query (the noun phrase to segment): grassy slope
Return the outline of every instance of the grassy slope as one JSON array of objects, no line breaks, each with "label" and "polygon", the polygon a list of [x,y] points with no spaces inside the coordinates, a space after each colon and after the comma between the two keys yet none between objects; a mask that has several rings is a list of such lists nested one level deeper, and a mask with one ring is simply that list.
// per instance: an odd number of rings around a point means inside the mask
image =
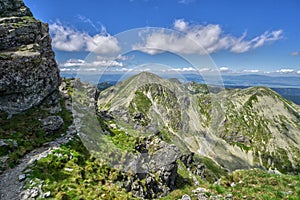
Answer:
[{"label": "grassy slope", "polygon": [[[44,181],[43,188],[44,192],[51,191],[51,198],[58,199],[134,199],[131,193],[127,193],[122,187],[122,180],[126,174],[111,168],[89,154],[78,138],[75,138],[74,140],[55,151],[47,157],[40,160],[36,163],[29,177],[34,180],[40,179]],[[229,194],[233,194],[234,199],[300,199],[300,176],[282,175],[270,174],[258,169],[236,171],[230,174],[222,176],[216,185],[208,181],[202,180],[196,176],[195,177],[199,182],[198,186],[194,186],[194,181],[190,173],[183,164],[179,161],[178,176],[176,183],[177,189],[173,190],[170,194],[162,199],[168,200],[181,198],[182,195],[187,194],[193,197],[193,190],[200,186],[207,189],[206,196],[213,196],[220,195],[224,197]],[[30,185],[28,180],[28,186]]]},{"label": "grassy slope", "polygon": [[[32,184],[36,184],[40,181],[44,181],[43,188],[44,192],[50,191],[50,198],[55,199],[134,199],[131,193],[128,193],[123,189],[121,180],[126,176],[123,173],[111,168],[95,158],[87,151],[78,138],[75,138],[69,143],[56,150],[47,157],[36,162],[28,176],[33,180]],[[199,176],[194,177],[200,182],[198,186],[194,186],[194,181],[190,173],[182,163],[178,161],[179,166],[178,171],[179,176],[176,181],[177,188],[162,199],[179,199],[184,193],[193,196],[192,190],[198,187],[202,187],[207,189],[206,196],[211,196],[220,195],[224,197],[229,193],[234,195],[234,199],[300,199],[300,176],[281,175],[269,174],[263,171],[257,169],[253,170],[237,171],[227,175],[224,174],[218,183],[214,184],[206,180],[201,180]],[[23,141],[32,141],[31,148],[35,148],[34,144],[37,142],[37,146],[42,144],[43,137],[34,137],[30,134],[38,135],[39,128],[37,120],[43,111],[36,108],[38,110],[29,110],[27,114],[14,116],[11,122],[5,120],[5,116],[2,116],[0,130],[2,139],[9,133],[18,132],[23,132],[30,136],[20,138],[20,134],[14,137],[21,145]],[[130,137],[119,129],[112,130],[112,136],[108,136],[111,141],[118,147],[123,147],[125,151],[132,149],[135,143],[134,139]],[[197,158],[202,160],[208,167],[211,173],[219,173],[219,169],[208,160],[204,158]],[[27,187],[32,187],[29,180],[27,180]],[[29,121],[31,122],[32,126],[26,127]],[[67,113],[64,119],[68,119]],[[128,144],[124,147],[122,143]]]},{"label": "grassy slope", "polygon": [[[60,130],[56,131],[52,134],[46,135],[44,131],[41,128],[41,123],[39,120],[51,115],[43,103],[40,107],[32,108],[22,113],[14,115],[11,119],[7,119],[7,115],[4,113],[0,113],[0,139],[2,139],[9,143],[9,147],[2,148],[0,152],[0,156],[9,155],[8,164],[10,167],[14,167],[17,163],[19,158],[23,156],[28,152],[40,146],[45,143],[53,140],[61,135],[65,133],[68,127],[72,122],[72,116],[70,112],[65,109],[64,105],[64,101],[62,98],[60,104],[61,102],[62,111],[54,115],[58,115],[62,117],[64,121],[64,125]],[[1,171],[1,165],[0,168]]]}]

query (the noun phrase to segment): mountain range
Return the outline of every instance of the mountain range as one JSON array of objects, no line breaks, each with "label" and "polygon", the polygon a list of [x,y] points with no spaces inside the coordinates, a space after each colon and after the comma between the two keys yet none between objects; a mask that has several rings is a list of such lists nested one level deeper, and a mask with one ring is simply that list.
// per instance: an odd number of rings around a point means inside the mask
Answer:
[{"label": "mountain range", "polygon": [[231,171],[238,169],[258,167],[267,169],[275,168],[282,172],[299,173],[299,163],[300,123],[299,106],[287,100],[271,89],[264,87],[252,87],[244,89],[222,89],[192,82],[182,84],[178,80],[161,78],[157,75],[146,72],[142,72],[101,92],[97,104],[99,110],[110,114],[114,119],[135,129],[141,133],[152,132],[159,132],[184,151],[191,151],[197,154],[211,158],[221,166]]},{"label": "mountain range", "polygon": [[[299,77],[295,76],[281,75],[274,76],[250,74],[246,74],[244,75],[222,75],[223,84],[225,88],[246,88],[256,86],[261,86],[268,87],[275,91],[281,95],[285,98],[299,105],[300,105],[300,81]],[[123,79],[123,74],[118,73],[112,74],[114,73],[104,73],[98,82],[92,84],[101,84],[99,89],[103,89],[102,84],[107,84],[114,85]],[[181,74],[184,79],[182,82],[191,82],[193,81],[198,83],[205,84],[205,81],[201,75],[197,74]],[[99,75],[91,74],[80,74],[80,79],[83,81],[90,81],[92,76],[92,80],[98,80]],[[71,73],[61,72],[61,77],[74,78],[78,77],[78,74],[74,73],[74,74]],[[158,74],[164,78],[169,78],[173,75],[165,74]]]}]

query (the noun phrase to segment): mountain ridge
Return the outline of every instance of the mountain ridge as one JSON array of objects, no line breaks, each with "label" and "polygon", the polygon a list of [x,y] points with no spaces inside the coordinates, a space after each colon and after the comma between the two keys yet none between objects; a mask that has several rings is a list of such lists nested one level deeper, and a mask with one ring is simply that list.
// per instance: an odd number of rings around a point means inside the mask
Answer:
[{"label": "mountain ridge", "polygon": [[[201,92],[195,93],[191,84],[189,90],[183,85],[178,82],[162,79],[155,75],[148,73],[142,73],[107,89],[101,93],[98,102],[98,108],[112,113],[114,117],[125,121],[133,126],[142,130],[154,126],[180,139],[179,143],[183,143],[190,150],[203,156],[211,157],[219,164],[231,170],[242,168],[265,167],[263,168],[275,167],[284,172],[293,172],[299,162],[297,158],[300,138],[297,133],[300,129],[299,124],[299,107],[285,99],[275,92],[265,87],[254,87],[246,89],[228,90],[221,90],[210,94],[208,89],[203,89],[203,85],[196,84],[193,86]],[[119,98],[119,93],[127,97],[125,99]],[[266,142],[265,149],[259,149]],[[283,113],[283,117],[278,113]],[[277,156],[275,152],[280,152]],[[264,139],[263,134],[268,140]]]}]

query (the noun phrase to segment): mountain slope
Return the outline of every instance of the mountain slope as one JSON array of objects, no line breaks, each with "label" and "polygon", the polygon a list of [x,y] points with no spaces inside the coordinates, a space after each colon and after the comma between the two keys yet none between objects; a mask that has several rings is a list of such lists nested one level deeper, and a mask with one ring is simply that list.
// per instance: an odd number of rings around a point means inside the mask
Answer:
[{"label": "mountain slope", "polygon": [[259,166],[267,168],[274,167],[284,172],[299,172],[299,145],[300,139],[299,135],[300,129],[299,106],[289,102],[273,91],[267,88],[255,87],[246,89],[224,90],[194,83],[183,85],[177,81],[164,79],[149,73],[143,72],[102,92],[98,100],[99,110],[107,112],[121,123],[125,123],[134,128],[141,134],[160,132],[169,142],[174,143],[184,151],[188,150],[213,159],[222,166],[232,170]]},{"label": "mountain slope", "polygon": [[[267,167],[276,167],[282,171],[293,171],[293,168],[299,168],[299,152],[300,136],[299,132],[300,128],[300,122],[299,107],[291,102],[288,101],[269,88],[259,87],[255,87],[242,90],[232,90],[226,91],[226,101],[221,103],[226,110],[225,122],[222,125],[223,129],[220,128],[219,136],[232,145],[236,145],[247,151],[252,151],[254,154],[254,162]],[[221,96],[225,94],[217,94]]]}]

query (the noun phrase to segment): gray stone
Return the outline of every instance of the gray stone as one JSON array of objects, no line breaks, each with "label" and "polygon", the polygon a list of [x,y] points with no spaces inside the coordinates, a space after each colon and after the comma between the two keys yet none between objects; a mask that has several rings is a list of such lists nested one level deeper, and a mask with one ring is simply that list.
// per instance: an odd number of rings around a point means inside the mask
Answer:
[{"label": "gray stone", "polygon": [[39,189],[35,187],[32,189],[31,190],[31,197],[34,198],[38,197],[39,195]]},{"label": "gray stone", "polygon": [[[140,143],[136,146],[136,150],[141,153],[138,154],[125,163],[124,162],[125,171],[129,171],[134,173],[135,175],[133,179],[127,181],[125,185],[126,191],[131,191],[134,195],[142,198],[151,199],[158,198],[167,195],[171,190],[175,188],[175,182],[177,175],[177,170],[178,166],[176,162],[179,156],[179,149],[175,145],[171,145],[161,140],[156,136],[150,136],[144,139],[141,139]],[[146,184],[141,184],[144,182]]]},{"label": "gray stone", "polygon": [[31,198],[31,190],[25,190],[27,191],[23,191],[21,194],[21,200],[27,200]]},{"label": "gray stone", "polygon": [[168,168],[168,167],[171,163],[175,163],[179,156],[179,149],[174,145],[169,145],[162,149],[161,149],[153,154],[152,158],[154,162],[154,164],[153,169],[157,169],[156,170],[160,169],[164,167]]},{"label": "gray stone", "polygon": [[184,194],[181,199],[182,200],[192,200],[190,196],[186,194]]},{"label": "gray stone", "polygon": [[193,193],[197,194],[198,193],[207,193],[208,191],[208,190],[204,188],[199,187],[197,188],[194,190],[193,189]]},{"label": "gray stone", "polygon": [[0,148],[4,147],[8,147],[9,146],[6,142],[6,140],[1,139],[0,142]]},{"label": "gray stone", "polygon": [[59,129],[63,126],[64,122],[62,118],[59,116],[50,116],[42,120],[42,129],[48,132],[54,131]]},{"label": "gray stone", "polygon": [[32,16],[32,14],[29,9],[25,6],[22,0],[1,0],[0,3],[0,17],[19,16]]},{"label": "gray stone", "polygon": [[229,194],[231,193],[225,195],[227,196],[224,198],[228,199],[232,199],[233,198],[233,194]]},{"label": "gray stone", "polygon": [[21,174],[21,176],[20,174],[18,178],[20,182],[25,180],[26,179],[26,175],[25,174]]},{"label": "gray stone", "polygon": [[54,56],[51,45],[51,39],[48,30],[48,25],[37,20],[33,17],[30,11],[24,4],[22,0],[2,0],[0,3],[0,86],[0,110],[7,112],[10,115],[18,113],[37,105],[39,105],[45,98],[58,89],[58,86],[60,82],[59,71]]},{"label": "gray stone", "polygon": [[46,198],[50,197],[51,193],[50,191],[47,192],[42,195],[42,198]]}]

